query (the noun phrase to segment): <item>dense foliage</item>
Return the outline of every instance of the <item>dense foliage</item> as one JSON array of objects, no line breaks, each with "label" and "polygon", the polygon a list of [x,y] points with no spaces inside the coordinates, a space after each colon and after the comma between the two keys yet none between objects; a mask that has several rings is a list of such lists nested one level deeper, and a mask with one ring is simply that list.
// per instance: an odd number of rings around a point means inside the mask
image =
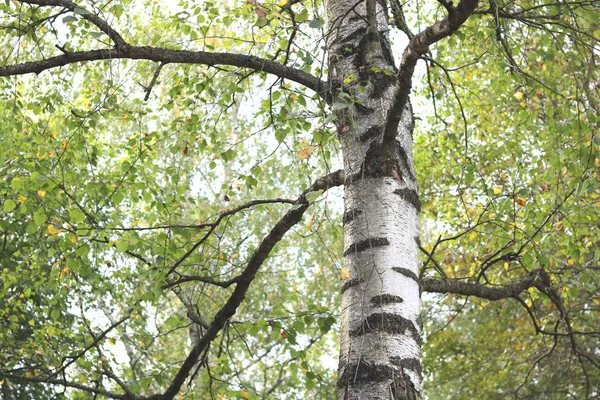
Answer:
[{"label": "dense foliage", "polygon": [[[253,68],[216,62],[212,65],[125,59],[73,62],[36,74],[1,73],[0,84],[0,382],[2,399],[90,398],[91,394],[141,397],[165,392],[192,348],[208,330],[276,223],[306,202],[305,218],[277,242],[251,283],[241,305],[203,352],[177,398],[330,398],[335,389],[336,335],[340,286],[348,277],[341,263],[343,248],[341,193],[339,189],[306,191],[319,178],[341,167],[341,154],[326,99],[299,84]],[[561,2],[483,2],[458,33],[436,44],[416,71],[413,105],[418,119],[414,146],[421,201],[422,278],[452,279],[484,285],[509,285],[540,269],[547,284],[498,301],[451,294],[423,294],[425,392],[428,399],[589,398],[600,395],[599,323],[600,237],[598,233],[600,190],[600,77],[598,73],[600,10],[593,1]],[[82,1],[72,8],[69,1],[10,1],[0,3],[0,67],[106,47],[112,38],[89,17],[97,15],[132,45],[182,50],[247,54],[275,61],[321,78],[326,76],[325,9],[320,2],[199,1]],[[416,32],[446,14],[446,1],[404,4],[406,22],[393,29],[393,46],[400,54],[406,25]],[[353,105],[350,99],[330,105],[335,110]]]}]

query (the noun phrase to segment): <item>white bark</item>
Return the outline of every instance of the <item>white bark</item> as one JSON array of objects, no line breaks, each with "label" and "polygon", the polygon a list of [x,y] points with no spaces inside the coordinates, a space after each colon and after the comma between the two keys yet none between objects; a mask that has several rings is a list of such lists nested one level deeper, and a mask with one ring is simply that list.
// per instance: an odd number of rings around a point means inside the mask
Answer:
[{"label": "white bark", "polygon": [[394,68],[387,36],[387,14],[378,1],[370,4],[376,11],[376,18],[369,11],[368,1],[329,0],[327,4],[329,15],[330,82],[338,89],[334,94],[334,103],[348,96],[356,103],[336,113],[338,133],[342,145],[346,178],[345,193],[345,241],[344,266],[351,276],[342,289],[342,312],[338,396],[338,400],[367,399],[416,399],[421,388],[420,339],[421,334],[419,285],[417,281],[418,223],[419,203],[412,156],[412,140],[413,118],[409,104],[403,111],[394,149],[383,148],[383,132],[398,82],[390,72]]}]

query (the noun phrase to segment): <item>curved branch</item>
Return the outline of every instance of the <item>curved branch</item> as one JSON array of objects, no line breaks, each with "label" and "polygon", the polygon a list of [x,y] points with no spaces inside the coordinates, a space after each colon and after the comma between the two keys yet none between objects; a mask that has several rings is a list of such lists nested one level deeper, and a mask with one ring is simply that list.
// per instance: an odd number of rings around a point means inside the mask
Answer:
[{"label": "curved branch", "polygon": [[412,78],[417,61],[426,53],[429,51],[429,47],[438,41],[455,33],[460,27],[474,12],[478,4],[478,0],[461,0],[457,6],[451,9],[447,17],[436,22],[413,37],[412,38],[403,53],[400,68],[398,75],[398,85],[395,92],[392,106],[390,108],[386,120],[384,131],[383,144],[383,148],[395,149],[393,143],[396,137],[398,125],[403,111],[407,105],[412,85]]},{"label": "curved branch", "polygon": [[473,296],[494,301],[518,296],[521,293],[531,287],[536,286],[536,279],[539,275],[539,268],[530,273],[527,277],[520,281],[509,285],[494,287],[486,286],[481,284],[469,282],[462,282],[457,280],[443,279],[421,279],[419,283],[422,291],[437,293],[450,293],[468,296]]},{"label": "curved branch", "polygon": [[223,288],[227,288],[234,284],[238,282],[239,277],[235,277],[230,279],[226,281],[218,281],[211,277],[199,276],[194,276],[182,275],[175,280],[167,282],[166,284],[162,286],[162,289],[166,289],[188,282],[200,282],[218,286]]},{"label": "curved branch", "polygon": [[43,6],[52,6],[63,7],[79,15],[83,18],[90,22],[110,37],[115,44],[117,48],[120,48],[127,45],[127,44],[120,34],[115,30],[103,19],[97,15],[86,10],[70,0],[18,0],[22,3]]},{"label": "curved branch", "polygon": [[157,400],[170,400],[175,397],[202,353],[217,335],[229,319],[236,313],[237,309],[243,300],[249,287],[263,263],[267,258],[274,247],[293,226],[300,222],[304,213],[309,208],[310,202],[305,198],[308,193],[342,185],[344,181],[344,172],[339,170],[316,181],[300,195],[296,203],[280,220],[263,239],[250,258],[246,267],[240,276],[233,292],[226,303],[216,314],[205,333],[191,351],[164,394],[153,395],[148,399]]},{"label": "curved branch", "polygon": [[73,388],[103,396],[113,399],[124,400],[140,399],[137,396],[133,397],[126,394],[118,394],[105,390],[76,383],[63,379],[47,379],[43,377],[39,377],[35,376],[31,377],[22,376],[0,373],[0,377],[11,380],[23,382],[49,384]]},{"label": "curved branch", "polygon": [[182,64],[194,64],[211,66],[226,65],[251,69],[272,74],[298,83],[314,91],[329,102],[328,84],[312,75],[300,70],[280,64],[280,63],[255,56],[239,54],[167,49],[148,46],[130,46],[125,44],[121,47],[86,51],[68,52],[64,54],[36,61],[31,61],[12,65],[0,66],[0,76],[13,76],[34,73],[38,74],[46,70],[81,62],[102,60],[125,59],[154,61],[165,64],[169,63]]}]

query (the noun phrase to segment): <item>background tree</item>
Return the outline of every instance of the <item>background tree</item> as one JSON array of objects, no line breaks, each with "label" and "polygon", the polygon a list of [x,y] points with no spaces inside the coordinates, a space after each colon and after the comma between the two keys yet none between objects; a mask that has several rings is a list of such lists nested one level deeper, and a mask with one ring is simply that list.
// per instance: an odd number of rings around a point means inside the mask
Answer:
[{"label": "background tree", "polygon": [[[598,349],[598,165],[598,47],[600,11],[594,1],[449,2],[402,4],[396,1],[260,2],[256,1],[163,3],[148,1],[72,2],[68,0],[11,1],[0,4],[1,91],[2,259],[0,379],[3,399],[41,397],[140,399],[204,398],[330,398],[336,389],[338,399],[377,398],[413,399],[423,392],[428,398],[594,398],[600,389]],[[339,334],[340,344],[337,384],[331,366]],[[425,381],[421,380],[420,346],[423,339]],[[344,212],[336,188],[344,185]],[[417,212],[421,212],[420,241],[417,232]],[[422,292],[425,308],[418,311]]]}]

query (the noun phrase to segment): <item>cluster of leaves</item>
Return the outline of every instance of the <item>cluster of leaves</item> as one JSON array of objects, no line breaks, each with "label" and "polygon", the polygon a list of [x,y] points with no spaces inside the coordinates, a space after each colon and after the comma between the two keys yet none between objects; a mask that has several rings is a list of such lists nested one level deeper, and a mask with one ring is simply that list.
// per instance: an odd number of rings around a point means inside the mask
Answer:
[{"label": "cluster of leaves", "polygon": [[[4,79],[0,82],[1,132],[1,187],[2,283],[0,307],[3,374],[31,380],[2,379],[2,386],[12,398],[44,398],[55,389],[31,384],[38,376],[111,391],[120,385],[115,375],[134,393],[163,392],[196,338],[230,294],[230,285],[214,285],[205,281],[226,282],[236,278],[263,237],[289,206],[290,199],[243,207],[252,199],[295,198],[336,160],[335,149],[325,148],[332,134],[316,98],[295,87],[248,70],[232,68],[211,69],[187,66],[161,66],[159,82],[149,84],[157,65],[124,61],[70,66],[39,76]],[[337,298],[340,228],[331,225],[327,202],[316,201],[307,220],[289,240],[302,236],[302,247],[280,245],[254,283],[245,303],[208,351],[185,394],[191,398],[208,393],[214,398],[256,398],[264,393],[277,398],[294,386],[297,396],[327,397],[333,381],[327,362],[335,358],[330,334],[336,315],[330,308]],[[106,37],[81,16],[93,12],[110,21],[134,43],[195,50],[230,49],[302,64],[308,72],[317,67],[313,48],[299,46],[323,24],[303,6],[284,14],[280,6],[243,2],[230,8],[208,2],[194,6],[182,3],[166,11],[156,2],[120,2],[99,10],[93,2],[82,2],[74,14],[24,5],[2,4],[0,12],[8,24],[0,46],[7,51],[6,64],[36,59],[58,43],[61,51],[98,48]],[[202,277],[200,281],[172,284],[189,276]],[[87,394],[67,391],[68,398],[86,398]],[[237,27],[257,25],[240,37]],[[273,46],[269,37],[288,35]],[[149,102],[143,102],[144,90],[153,92]],[[201,318],[190,325],[190,311]],[[315,251],[320,247],[332,248],[331,254]],[[329,237],[319,234],[327,226]]]},{"label": "cluster of leaves", "polygon": [[[438,263],[428,262],[425,274],[505,285],[539,267],[549,273],[552,286],[563,302],[532,289],[519,300],[471,303],[451,296],[429,309],[428,336],[424,362],[429,374],[427,385],[432,398],[508,398],[561,398],[593,395],[600,380],[596,360],[581,354],[594,355],[597,344],[599,262],[598,209],[600,194],[598,169],[600,159],[598,74],[595,66],[600,26],[592,13],[585,13],[586,3],[574,10],[561,5],[527,2],[516,5],[498,3],[500,9],[474,15],[462,30],[438,46],[427,63],[426,80],[420,91],[432,101],[433,112],[420,114],[427,122],[416,139],[416,160],[425,207],[422,216],[426,230],[424,249]],[[568,338],[571,331],[587,333]],[[499,354],[498,342],[507,348]]]}]

